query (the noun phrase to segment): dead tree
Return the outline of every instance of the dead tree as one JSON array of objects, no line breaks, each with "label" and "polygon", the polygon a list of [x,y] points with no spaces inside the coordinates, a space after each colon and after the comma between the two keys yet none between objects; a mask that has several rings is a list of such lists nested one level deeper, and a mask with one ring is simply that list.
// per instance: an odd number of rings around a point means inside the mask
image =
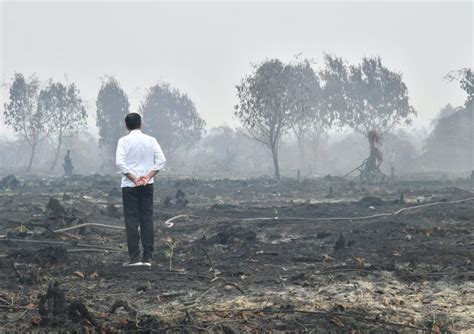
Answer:
[{"label": "dead tree", "polygon": [[409,102],[408,90],[402,78],[402,74],[386,68],[379,57],[371,58],[363,58],[361,63],[356,65],[347,65],[341,58],[325,55],[326,67],[321,76],[324,83],[323,88],[326,108],[333,111],[340,126],[348,126],[368,139],[370,150],[369,157],[360,165],[346,175],[347,176],[359,171],[357,178],[363,182],[379,182],[384,180],[385,176],[380,170],[380,165],[383,161],[381,151],[375,146],[381,143],[381,135],[390,131],[397,125],[410,125],[412,116],[416,116],[416,112]]},{"label": "dead tree", "polygon": [[354,179],[358,180],[362,183],[381,183],[385,181],[386,175],[380,171],[380,166],[383,161],[383,157],[382,153],[378,147],[376,146],[377,144],[381,145],[382,141],[382,137],[375,131],[369,131],[368,138],[370,146],[370,150],[369,157],[362,162],[362,164],[355,168],[343,177],[345,178],[349,177],[357,172],[357,173]]}]

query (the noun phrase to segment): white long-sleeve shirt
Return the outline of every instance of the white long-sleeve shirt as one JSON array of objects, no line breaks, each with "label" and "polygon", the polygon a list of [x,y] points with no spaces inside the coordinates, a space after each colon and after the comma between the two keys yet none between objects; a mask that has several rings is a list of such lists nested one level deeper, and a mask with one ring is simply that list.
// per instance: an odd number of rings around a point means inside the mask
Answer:
[{"label": "white long-sleeve shirt", "polygon": [[[144,176],[153,170],[160,170],[165,166],[166,159],[160,146],[156,139],[154,137],[144,134],[141,130],[133,130],[127,135],[119,139],[116,154],[116,164],[122,174],[121,187],[135,187],[135,184],[124,174],[131,173],[138,177]],[[153,184],[153,178],[148,182]]]}]

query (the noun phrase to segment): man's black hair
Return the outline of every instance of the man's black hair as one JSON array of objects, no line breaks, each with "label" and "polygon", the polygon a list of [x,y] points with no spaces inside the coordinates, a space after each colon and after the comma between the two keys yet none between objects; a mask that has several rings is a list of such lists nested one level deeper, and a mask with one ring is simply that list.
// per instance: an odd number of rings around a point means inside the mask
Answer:
[{"label": "man's black hair", "polygon": [[140,128],[141,124],[141,116],[137,113],[130,113],[125,117],[125,121],[127,129],[131,131],[132,130],[134,130]]}]

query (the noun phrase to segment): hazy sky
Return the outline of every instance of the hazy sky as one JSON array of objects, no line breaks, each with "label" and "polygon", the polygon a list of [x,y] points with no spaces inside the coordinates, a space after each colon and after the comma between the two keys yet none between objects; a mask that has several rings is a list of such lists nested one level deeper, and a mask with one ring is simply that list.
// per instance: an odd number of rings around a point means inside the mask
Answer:
[{"label": "hazy sky", "polygon": [[[323,51],[341,56],[351,62],[358,62],[362,56],[380,55],[387,66],[402,73],[409,90],[412,104],[419,114],[418,126],[427,124],[446,103],[462,104],[466,97],[457,84],[446,82],[443,78],[449,70],[473,66],[473,6],[471,2],[399,2],[395,3],[357,2],[315,2],[311,3],[277,2],[250,3],[212,2],[173,3],[159,2],[32,2],[3,2],[1,6],[1,55],[2,83],[9,83],[15,71],[27,74],[35,73],[42,79],[62,80],[66,77],[78,85],[84,98],[88,100],[94,113],[94,101],[104,75],[114,75],[128,94],[135,111],[147,88],[159,81],[165,81],[187,93],[195,103],[198,110],[210,127],[225,124],[233,126],[239,124],[233,115],[233,107],[236,102],[235,86],[243,76],[251,71],[250,63],[276,57],[288,61],[298,54],[314,59],[321,66]],[[5,127],[0,129],[5,134]]]}]

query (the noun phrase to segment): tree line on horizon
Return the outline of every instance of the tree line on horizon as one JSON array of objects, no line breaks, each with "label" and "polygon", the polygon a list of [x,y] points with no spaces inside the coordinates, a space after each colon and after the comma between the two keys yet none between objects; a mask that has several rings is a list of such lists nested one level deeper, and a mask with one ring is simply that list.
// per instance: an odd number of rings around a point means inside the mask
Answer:
[{"label": "tree line on horizon", "polygon": [[303,154],[305,144],[312,143],[316,151],[321,134],[332,127],[349,127],[367,138],[372,152],[374,144],[370,139],[373,132],[382,135],[400,123],[409,124],[416,113],[409,101],[408,91],[401,74],[390,70],[384,66],[380,57],[365,58],[358,64],[348,64],[341,58],[329,55],[324,55],[325,67],[317,73],[308,59],[298,60],[286,64],[277,59],[267,60],[257,66],[252,74],[245,77],[237,87],[239,102],[235,108],[235,114],[241,121],[254,139],[266,145],[272,153],[276,180],[280,178],[280,172],[278,154],[281,139],[287,132],[292,132],[297,140],[300,153],[300,162],[304,167],[305,161]]},{"label": "tree line on horizon", "polygon": [[[56,144],[57,149],[50,170],[53,171],[57,164],[59,154],[63,145],[63,138],[68,135],[75,135],[84,130],[87,122],[88,115],[78,88],[73,84],[68,85],[50,80],[43,86],[35,75],[25,78],[21,73],[16,73],[9,91],[9,100],[4,107],[5,124],[13,129],[30,146],[30,156],[26,171],[31,171],[37,146],[47,139],[52,139]],[[204,133],[205,123],[198,113],[192,100],[185,94],[165,83],[153,85],[148,91],[138,110],[146,119],[147,131],[159,139],[167,153],[172,153],[179,147],[188,147],[200,139]],[[130,106],[127,95],[115,78],[109,77],[101,84],[96,101],[96,124],[99,130],[99,143],[107,154],[107,158],[112,159],[114,155],[117,141],[123,134],[125,117],[130,111]]]},{"label": "tree line on horizon", "polygon": [[[307,164],[306,152],[310,152],[316,157],[321,136],[330,129],[350,128],[366,137],[371,153],[375,144],[371,139],[374,133],[382,137],[398,126],[410,124],[416,112],[409,102],[408,90],[401,73],[388,69],[379,57],[364,57],[358,64],[350,64],[337,56],[325,55],[323,69],[315,69],[311,60],[298,58],[286,63],[276,59],[268,59],[252,66],[254,71],[244,77],[236,87],[238,101],[233,114],[240,120],[246,136],[264,145],[271,154],[275,178],[281,178],[278,153],[283,136],[292,135],[295,139],[299,151],[298,165],[303,170]],[[27,167],[29,173],[34,162],[36,147],[47,139],[55,143],[55,151],[50,170],[55,169],[65,136],[75,135],[84,129],[87,122],[87,111],[76,85],[49,80],[42,84],[35,75],[28,77],[16,72],[9,89],[9,99],[4,106],[5,124],[13,129],[30,147],[30,156]],[[166,83],[158,83],[148,89],[138,109],[146,121],[147,132],[158,139],[167,154],[172,154],[179,149],[189,149],[202,139],[205,133],[205,124],[190,97]],[[103,81],[96,99],[96,124],[99,130],[99,144],[107,153],[108,158],[112,159],[117,140],[123,135],[123,118],[131,111],[127,95],[115,78],[109,77]],[[449,74],[448,80],[457,80],[468,95],[464,108],[472,113],[473,72],[470,68]]]}]

